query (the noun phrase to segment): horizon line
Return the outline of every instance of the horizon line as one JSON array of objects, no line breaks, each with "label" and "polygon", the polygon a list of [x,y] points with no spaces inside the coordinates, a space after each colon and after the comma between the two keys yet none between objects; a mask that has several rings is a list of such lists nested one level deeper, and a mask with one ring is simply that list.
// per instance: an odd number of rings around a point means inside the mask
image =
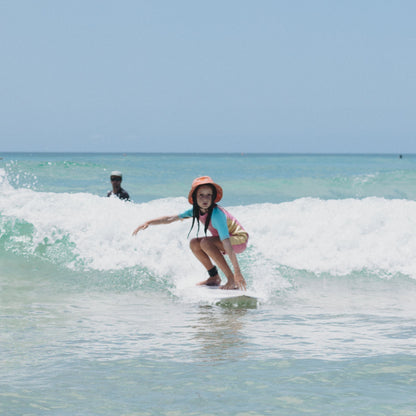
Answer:
[{"label": "horizon line", "polygon": [[399,155],[397,156],[406,155],[416,155],[416,153],[408,152],[237,152],[239,151],[231,152],[199,152],[195,151],[189,152],[179,152],[175,151],[169,152],[161,152],[151,151],[147,152],[133,151],[129,151],[125,152],[121,151],[98,151],[100,152],[92,151],[25,151],[21,150],[15,151],[0,151],[0,155],[5,154],[14,154],[18,153],[25,154],[88,154],[93,155],[106,154],[129,155],[162,155],[160,154],[167,155],[171,154],[174,155],[199,155],[203,154],[210,155],[274,155]]}]

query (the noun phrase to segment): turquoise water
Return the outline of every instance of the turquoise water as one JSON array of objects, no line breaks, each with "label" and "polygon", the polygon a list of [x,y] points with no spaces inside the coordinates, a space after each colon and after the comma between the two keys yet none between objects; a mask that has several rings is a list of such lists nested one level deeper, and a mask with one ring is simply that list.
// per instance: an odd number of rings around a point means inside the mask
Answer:
[{"label": "turquoise water", "polygon": [[[0,413],[7,415],[331,415],[416,415],[416,256],[416,155],[356,155],[28,154],[0,154]],[[219,306],[215,294],[194,285],[206,275],[189,251],[187,237],[189,222],[149,228],[134,238],[130,234],[139,223],[156,216],[178,213],[189,207],[185,197],[194,176],[211,175],[225,189],[222,204],[242,222],[250,234],[249,248],[238,257],[251,294],[259,298],[257,308]],[[116,169],[124,171],[123,185],[133,198],[131,203],[103,197],[109,189],[109,172]]]}]

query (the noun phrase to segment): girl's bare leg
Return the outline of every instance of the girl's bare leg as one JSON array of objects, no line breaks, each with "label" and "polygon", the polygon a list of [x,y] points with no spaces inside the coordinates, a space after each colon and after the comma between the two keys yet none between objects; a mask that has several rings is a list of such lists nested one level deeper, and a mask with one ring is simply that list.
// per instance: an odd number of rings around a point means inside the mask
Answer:
[{"label": "girl's bare leg", "polygon": [[[191,241],[191,248],[194,254],[207,270],[210,270],[213,266],[212,259],[219,268],[220,268],[227,278],[226,288],[234,288],[234,276],[222,252],[224,249],[219,237],[205,237],[203,238],[198,238]],[[202,285],[219,285],[221,281],[220,275],[217,275],[198,284]]]},{"label": "girl's bare leg", "polygon": [[[204,251],[201,247],[201,242],[202,238],[196,238],[191,240],[190,247],[193,253],[206,269],[207,271],[213,268],[214,266],[210,258]],[[216,276],[210,277],[206,280],[199,282],[198,285],[219,286],[221,282],[221,277],[217,274]]]}]

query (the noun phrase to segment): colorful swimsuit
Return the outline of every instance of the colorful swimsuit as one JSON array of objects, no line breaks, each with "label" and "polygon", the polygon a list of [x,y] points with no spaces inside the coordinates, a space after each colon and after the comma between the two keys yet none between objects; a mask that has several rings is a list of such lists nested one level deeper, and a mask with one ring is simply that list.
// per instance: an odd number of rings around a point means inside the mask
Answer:
[{"label": "colorful swimsuit", "polygon": [[[219,236],[220,240],[222,241],[229,238],[235,252],[240,253],[244,251],[247,245],[249,235],[235,217],[234,217],[223,208],[217,205],[213,210],[210,223],[208,228],[212,235],[213,236]],[[192,218],[193,214],[193,210],[192,208],[179,215],[180,218]],[[207,214],[198,216],[201,223],[205,224]]]}]

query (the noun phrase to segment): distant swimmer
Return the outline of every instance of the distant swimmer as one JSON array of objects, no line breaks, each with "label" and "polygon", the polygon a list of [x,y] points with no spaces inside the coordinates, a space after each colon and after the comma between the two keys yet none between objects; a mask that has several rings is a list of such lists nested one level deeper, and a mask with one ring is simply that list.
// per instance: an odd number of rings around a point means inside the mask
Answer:
[{"label": "distant swimmer", "polygon": [[[228,280],[220,289],[246,289],[246,283],[240,269],[236,254],[241,253],[247,248],[248,234],[237,220],[228,211],[216,204],[221,200],[223,193],[222,188],[209,177],[205,176],[194,179],[188,197],[189,202],[192,208],[180,214],[161,217],[147,221],[139,226],[133,231],[133,236],[151,225],[166,224],[192,217],[191,231],[196,222],[199,230],[200,221],[204,226],[205,237],[195,238],[190,241],[190,248],[195,256],[205,268],[209,276],[206,280],[202,281],[198,285],[220,286],[221,278],[214,263],[222,270]],[[229,267],[225,258],[226,253],[232,264],[234,271]],[[206,232],[210,230],[211,236],[207,236]]]},{"label": "distant swimmer", "polygon": [[108,191],[107,197],[113,196],[117,196],[119,198],[123,200],[129,200],[130,198],[128,192],[124,190],[121,186],[122,178],[122,173],[119,171],[112,171],[110,177],[111,183],[113,188],[112,191]]}]

